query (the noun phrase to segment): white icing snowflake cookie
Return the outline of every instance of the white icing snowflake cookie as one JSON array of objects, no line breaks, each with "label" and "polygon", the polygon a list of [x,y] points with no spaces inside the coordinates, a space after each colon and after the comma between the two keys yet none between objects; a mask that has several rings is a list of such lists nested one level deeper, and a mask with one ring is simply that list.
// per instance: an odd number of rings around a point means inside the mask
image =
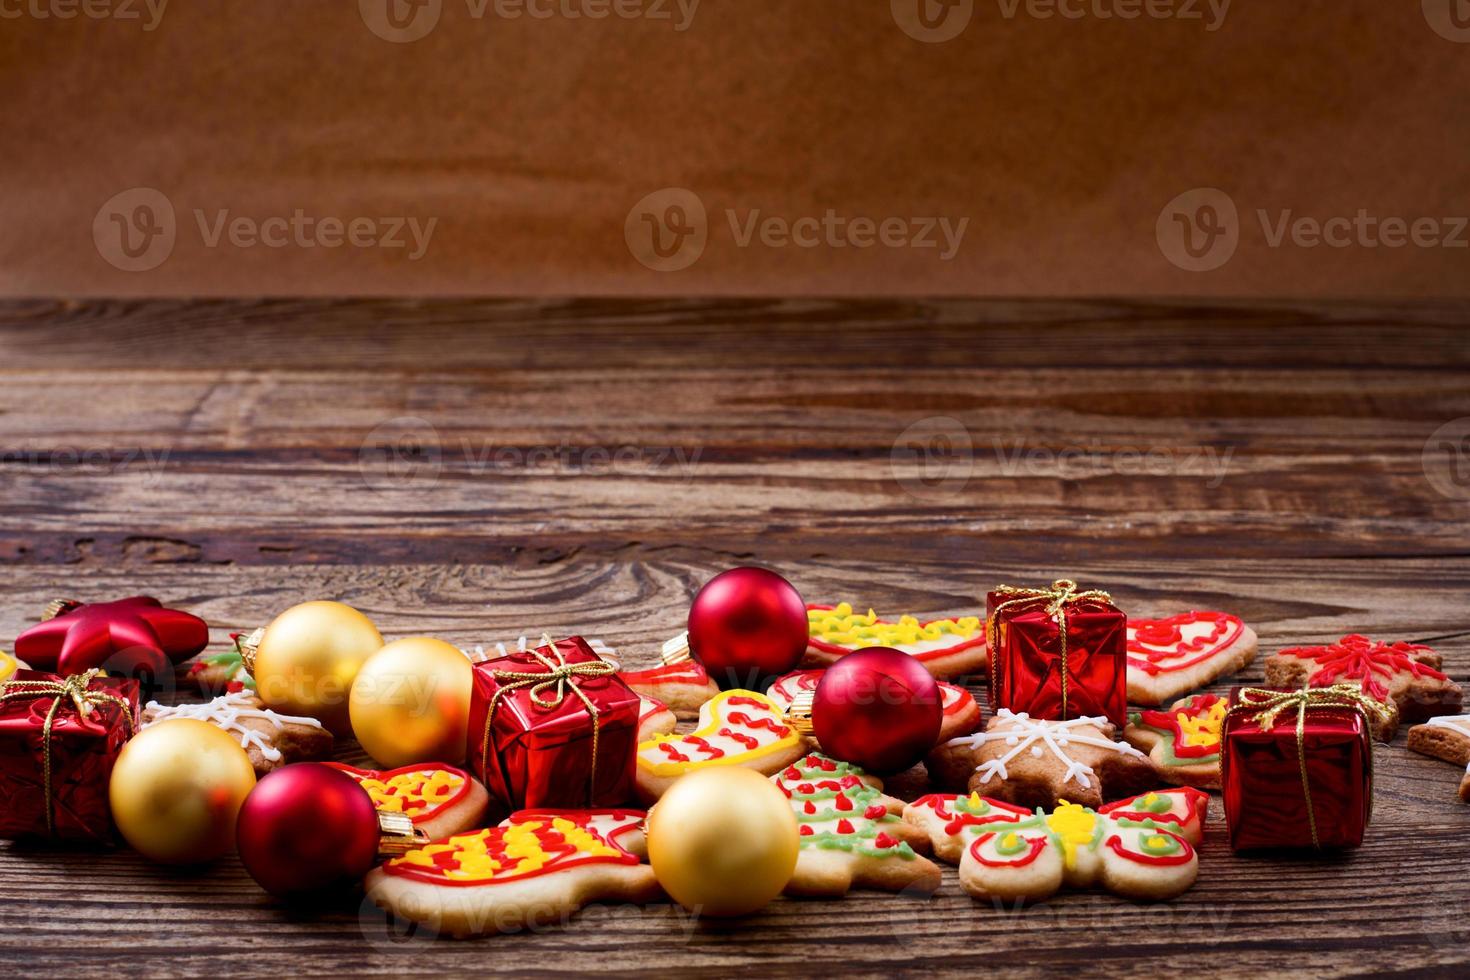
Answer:
[{"label": "white icing snowflake cookie", "polygon": [[258,777],[292,762],[325,760],[331,757],[333,737],[316,718],[283,715],[266,708],[253,691],[241,690],[218,697],[209,702],[168,707],[151,700],[145,707],[142,716],[143,726],[169,719],[184,718],[205,721],[236,737],[249,757]]},{"label": "white icing snowflake cookie", "polygon": [[1055,808],[1063,799],[1096,809],[1108,800],[1131,796],[1160,784],[1158,769],[1146,755],[1127,743],[1115,741],[1115,728],[1103,717],[1089,717],[1060,721],[1040,721],[1002,708],[982,732],[941,743],[926,760],[930,775],[941,785],[964,789],[1027,807]]}]

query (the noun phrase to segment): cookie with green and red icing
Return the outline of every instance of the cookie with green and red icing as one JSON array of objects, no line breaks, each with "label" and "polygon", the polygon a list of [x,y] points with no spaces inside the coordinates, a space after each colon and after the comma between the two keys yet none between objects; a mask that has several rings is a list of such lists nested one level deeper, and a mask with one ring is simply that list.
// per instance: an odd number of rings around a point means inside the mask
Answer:
[{"label": "cookie with green and red icing", "polygon": [[859,767],[813,752],[771,778],[790,801],[799,823],[800,848],[796,869],[785,891],[792,895],[840,896],[855,887],[928,895],[939,887],[941,869],[918,852],[928,849],[928,836],[902,819],[903,801],[882,794],[882,783]]},{"label": "cookie with green and red icing", "polygon": [[[980,727],[982,720],[982,711],[976,699],[966,689],[940,680],[938,684],[942,703],[942,719],[938,742],[972,733]],[[767,691],[767,695],[784,710],[789,710],[797,695],[804,691],[814,691],[824,671],[820,670],[799,670],[784,675],[776,680]]]},{"label": "cookie with green and red icing", "polygon": [[1350,634],[1328,645],[1287,648],[1266,661],[1264,672],[1267,687],[1329,687],[1338,683],[1356,683],[1365,694],[1383,703],[1394,703],[1398,710],[1373,719],[1375,737],[1382,741],[1392,741],[1400,721],[1421,722],[1437,716],[1458,714],[1463,704],[1462,688],[1440,670],[1441,656],[1428,646],[1400,641],[1391,643],[1373,640],[1360,634]]},{"label": "cookie with green and red icing", "polygon": [[786,721],[783,711],[765,695],[751,691],[736,689],[720,693],[701,707],[699,727],[687,734],[660,734],[639,743],[636,755],[635,784],[640,800],[650,803],[658,799],[677,778],[690,772],[714,766],[741,766],[772,776],[806,754],[804,739]]},{"label": "cookie with green and red icing", "polygon": [[979,616],[943,617],[922,621],[913,615],[902,615],[897,622],[883,620],[873,609],[858,614],[850,603],[842,602],[836,605],[808,604],[809,641],[802,665],[818,668],[830,666],[846,654],[874,647],[887,647],[909,654],[938,679],[965,676],[984,676],[989,668],[983,620]]},{"label": "cookie with green and red icing", "polygon": [[1143,794],[1097,810],[1064,801],[1050,810],[1032,810],[978,795],[932,794],[906,806],[903,818],[930,836],[936,856],[959,866],[961,884],[975,898],[1028,902],[1043,901],[1064,887],[1079,889],[1098,887],[1121,896],[1138,899],[1169,899],[1189,890],[1198,876],[1198,859],[1194,847],[1202,838],[1207,795],[1189,787]]},{"label": "cookie with green and red icing", "polygon": [[389,860],[369,874],[364,883],[368,898],[395,915],[456,939],[559,924],[588,903],[611,901],[642,903],[654,901],[663,894],[650,866],[641,860],[646,854],[643,811],[630,810],[517,811],[497,827],[470,831],[430,843]]},{"label": "cookie with green and red icing", "polygon": [[1219,764],[1222,726],[1228,706],[1228,699],[1212,694],[1199,694],[1178,701],[1166,710],[1151,709],[1131,712],[1123,735],[1126,741],[1148,754],[1158,768],[1160,777],[1168,783],[1210,789],[1220,789]]},{"label": "cookie with green and red icing", "polygon": [[1255,659],[1258,649],[1257,634],[1237,616],[1217,611],[1191,611],[1162,618],[1129,618],[1126,631],[1127,661],[1127,699],[1132,704],[1156,706],[1242,669]]}]

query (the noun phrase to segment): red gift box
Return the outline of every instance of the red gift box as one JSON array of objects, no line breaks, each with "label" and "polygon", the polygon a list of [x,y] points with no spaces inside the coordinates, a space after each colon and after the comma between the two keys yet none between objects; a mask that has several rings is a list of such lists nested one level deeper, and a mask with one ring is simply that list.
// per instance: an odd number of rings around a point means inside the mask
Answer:
[{"label": "red gift box", "polygon": [[1361,844],[1372,810],[1372,715],[1389,709],[1364,695],[1354,684],[1315,689],[1235,688],[1221,733],[1221,773],[1225,815],[1232,848],[1237,851],[1271,848],[1349,848]]},{"label": "red gift box", "polygon": [[1112,604],[1109,594],[1097,590],[1079,591],[1071,580],[1057,580],[1050,589],[1019,589],[1003,585],[987,595],[987,629],[991,669],[990,703],[992,711],[1003,708],[1041,720],[1062,720],[1093,716],[1105,717],[1121,730],[1127,720],[1126,681],[1126,615]]},{"label": "red gift box", "polygon": [[131,679],[107,677],[94,670],[68,677],[22,669],[0,687],[0,817],[0,839],[40,839],[108,845],[114,841],[109,799],[109,782],[116,757],[139,724],[139,683]]},{"label": "red gift box", "polygon": [[546,637],[540,647],[475,665],[470,713],[468,763],[493,795],[513,809],[618,806],[633,798],[640,698],[616,674],[616,666],[603,661],[580,636],[553,643]]}]

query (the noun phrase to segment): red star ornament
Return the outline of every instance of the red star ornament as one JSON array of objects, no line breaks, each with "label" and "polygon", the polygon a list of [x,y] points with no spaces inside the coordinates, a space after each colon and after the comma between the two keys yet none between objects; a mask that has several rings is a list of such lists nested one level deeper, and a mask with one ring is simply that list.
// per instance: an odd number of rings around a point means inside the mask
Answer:
[{"label": "red star ornament", "polygon": [[39,670],[73,675],[95,667],[130,676],[160,677],[175,664],[201,653],[209,641],[207,624],[197,616],[178,610],[164,608],[157,598],[137,596],[106,603],[85,604],[60,599],[47,608],[56,614],[17,636],[15,643],[16,654]]}]

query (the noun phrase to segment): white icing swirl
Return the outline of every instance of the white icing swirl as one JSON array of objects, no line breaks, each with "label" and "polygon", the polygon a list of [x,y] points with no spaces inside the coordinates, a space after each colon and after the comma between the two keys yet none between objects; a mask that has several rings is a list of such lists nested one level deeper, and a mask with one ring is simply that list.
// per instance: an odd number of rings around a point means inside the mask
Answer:
[{"label": "white icing swirl", "polygon": [[155,713],[148,725],[179,718],[204,721],[238,737],[242,748],[248,750],[254,746],[266,761],[278,762],[283,756],[272,740],[274,734],[244,725],[244,720],[259,720],[271,723],[277,733],[287,724],[304,725],[320,729],[323,725],[318,719],[308,717],[283,715],[257,705],[255,696],[246,690],[217,697],[212,702],[165,707],[152,700],[144,708]]}]

